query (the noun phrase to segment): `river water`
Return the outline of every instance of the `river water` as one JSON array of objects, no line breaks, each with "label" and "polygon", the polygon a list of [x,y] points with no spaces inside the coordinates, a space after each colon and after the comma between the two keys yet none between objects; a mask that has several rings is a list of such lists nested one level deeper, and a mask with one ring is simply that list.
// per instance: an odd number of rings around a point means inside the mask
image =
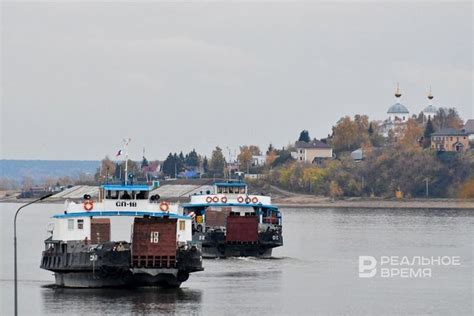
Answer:
[{"label": "river water", "polygon": [[[316,315],[419,314],[472,315],[474,298],[474,268],[473,259],[474,237],[474,211],[442,210],[283,209],[284,231],[284,246],[275,250],[273,259],[239,258],[204,261],[205,271],[193,274],[178,290],[147,288],[130,290],[118,289],[58,289],[50,286],[53,282],[52,273],[39,269],[40,257],[50,216],[63,210],[60,204],[38,204],[24,209],[18,219],[19,275],[19,315],[64,314],[71,315],[116,314],[187,314],[220,315]],[[371,278],[359,278],[359,256],[374,256],[380,262],[381,256],[407,257],[415,264],[417,258],[459,257],[460,265],[430,265],[431,276],[383,277],[378,274]],[[0,204],[1,239],[0,315],[13,314],[13,255],[12,225],[14,212],[19,204]],[[112,224],[112,230],[117,232],[114,239],[129,235],[129,225],[119,221]],[[402,266],[392,265],[396,269]]]}]

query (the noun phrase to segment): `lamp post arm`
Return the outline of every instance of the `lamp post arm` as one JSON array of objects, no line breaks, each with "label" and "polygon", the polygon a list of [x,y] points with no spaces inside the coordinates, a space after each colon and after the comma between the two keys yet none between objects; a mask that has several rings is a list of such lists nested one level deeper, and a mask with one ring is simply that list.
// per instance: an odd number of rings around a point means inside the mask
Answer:
[{"label": "lamp post arm", "polygon": [[17,276],[17,240],[16,227],[17,217],[21,209],[25,208],[25,207],[45,199],[53,195],[53,193],[51,193],[23,205],[16,210],[14,217],[14,316],[18,315],[18,303]]},{"label": "lamp post arm", "polygon": [[16,232],[16,224],[18,213],[21,212],[19,211],[25,207],[48,198],[54,194],[51,193],[49,194],[48,194],[39,198],[28,203],[23,205],[17,209],[17,210],[14,217],[14,229]]}]

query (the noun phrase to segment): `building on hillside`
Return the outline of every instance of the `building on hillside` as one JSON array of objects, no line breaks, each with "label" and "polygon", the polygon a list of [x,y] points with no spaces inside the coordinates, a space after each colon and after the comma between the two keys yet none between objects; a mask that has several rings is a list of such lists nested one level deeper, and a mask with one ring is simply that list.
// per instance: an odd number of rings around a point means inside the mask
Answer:
[{"label": "building on hillside", "polygon": [[318,163],[325,159],[329,159],[333,157],[333,151],[331,147],[327,144],[319,140],[315,139],[309,142],[299,141],[295,142],[295,147],[296,151],[291,153],[291,156],[298,161],[313,163]]},{"label": "building on hillside", "polygon": [[266,164],[267,156],[265,155],[253,155],[251,164],[253,167],[264,166]]},{"label": "building on hillside", "polygon": [[431,148],[434,150],[440,151],[461,152],[466,152],[469,148],[469,141],[467,132],[457,130],[453,128],[445,128],[431,134]]},{"label": "building on hillside", "polygon": [[390,131],[395,132],[393,133],[398,134],[403,131],[409,118],[410,118],[410,113],[407,107],[400,102],[400,99],[402,95],[400,89],[399,84],[397,84],[397,88],[395,94],[396,100],[395,104],[391,105],[387,111],[388,117],[384,120],[380,126],[381,134],[386,137],[389,136]]},{"label": "building on hillside", "polygon": [[469,141],[472,143],[474,143],[474,119],[470,119],[468,120],[467,120],[462,130],[464,132],[468,135]]},{"label": "building on hillside", "polygon": [[357,150],[352,151],[350,155],[353,160],[356,161],[362,161],[364,158],[363,152],[362,148],[355,149]]}]

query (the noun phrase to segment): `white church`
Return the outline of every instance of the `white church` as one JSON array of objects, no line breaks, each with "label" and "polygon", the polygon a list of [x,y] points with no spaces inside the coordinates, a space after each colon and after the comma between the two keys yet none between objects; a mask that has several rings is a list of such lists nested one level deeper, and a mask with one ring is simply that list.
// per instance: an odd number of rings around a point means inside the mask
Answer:
[{"label": "white church", "polygon": [[[391,105],[387,111],[388,116],[382,123],[381,121],[380,130],[383,136],[387,137],[392,130],[395,135],[404,129],[409,118],[416,117],[414,112],[411,116],[409,109],[399,101],[402,95],[400,89],[399,84],[397,84],[397,88],[395,94],[396,99],[395,104]],[[423,109],[424,120],[432,119],[436,114],[438,109],[432,105],[433,96],[430,88],[430,91],[427,97],[429,101],[427,106]]]}]

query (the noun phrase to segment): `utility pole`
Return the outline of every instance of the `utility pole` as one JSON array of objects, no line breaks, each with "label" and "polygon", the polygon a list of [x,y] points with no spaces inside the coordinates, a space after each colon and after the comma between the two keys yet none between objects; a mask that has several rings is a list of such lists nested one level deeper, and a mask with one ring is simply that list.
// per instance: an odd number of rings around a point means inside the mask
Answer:
[{"label": "utility pole", "polygon": [[14,315],[17,316],[18,314],[18,290],[17,265],[17,217],[20,211],[25,207],[40,201],[44,200],[49,197],[53,195],[53,193],[51,193],[25,204],[18,208],[14,216]]},{"label": "utility pole", "polygon": [[426,197],[430,196],[429,195],[429,179],[427,178],[425,179],[426,185],[425,190],[426,188]]}]

